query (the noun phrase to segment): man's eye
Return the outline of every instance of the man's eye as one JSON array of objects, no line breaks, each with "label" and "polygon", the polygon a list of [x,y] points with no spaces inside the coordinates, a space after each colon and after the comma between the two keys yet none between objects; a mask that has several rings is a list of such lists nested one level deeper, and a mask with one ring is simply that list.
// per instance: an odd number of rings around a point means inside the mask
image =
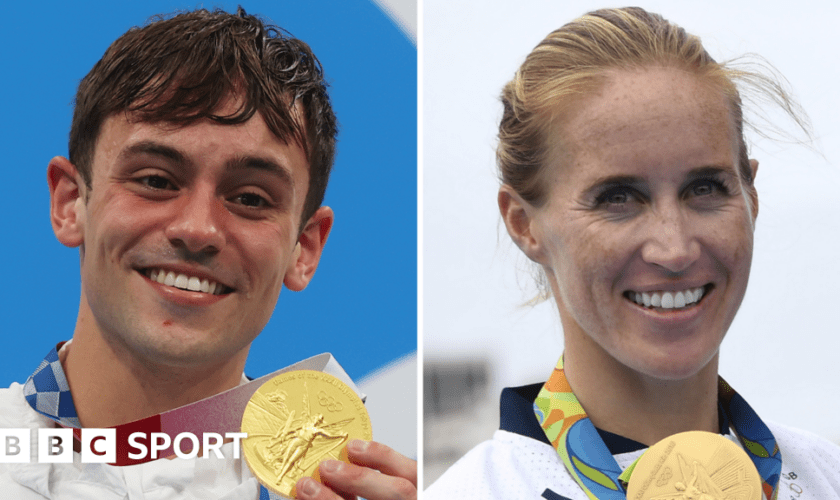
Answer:
[{"label": "man's eye", "polygon": [[233,201],[242,205],[249,207],[257,208],[261,208],[267,205],[267,201],[263,197],[253,193],[243,193],[234,197]]},{"label": "man's eye", "polygon": [[163,190],[170,189],[174,189],[174,187],[170,181],[165,178],[161,176],[153,175],[140,178],[139,182],[145,186],[154,189]]}]

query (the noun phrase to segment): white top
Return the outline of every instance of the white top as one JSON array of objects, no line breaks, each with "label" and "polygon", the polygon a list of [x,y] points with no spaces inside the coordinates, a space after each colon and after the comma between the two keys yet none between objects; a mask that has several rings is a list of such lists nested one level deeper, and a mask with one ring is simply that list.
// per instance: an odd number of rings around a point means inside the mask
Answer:
[{"label": "white top", "polygon": [[[522,435],[500,430],[494,434],[493,439],[480,444],[455,463],[445,474],[424,492],[423,500],[450,499],[561,500],[589,500],[566,469],[554,448],[550,445]],[[778,500],[821,500],[840,499],[840,448],[812,434],[768,423],[781,451],[783,461]],[[646,450],[614,455],[620,467],[626,468]]]},{"label": "white top", "polygon": [[[114,466],[106,464],[81,463],[79,454],[74,452],[74,463],[53,464],[37,462],[37,429],[58,427],[53,420],[35,411],[24,398],[24,385],[14,383],[7,389],[0,389],[0,429],[31,428],[31,463],[0,463],[0,497],[21,500],[59,499],[64,500],[136,500],[205,499],[222,500],[259,499],[261,487],[243,458],[233,458],[235,442],[224,443],[220,449],[223,459],[210,452],[206,459],[200,456],[194,459],[162,459],[131,466]],[[339,378],[358,394],[364,402],[365,398],[336,360],[330,355],[320,355],[297,363],[284,369],[316,369]],[[57,354],[63,358],[72,341],[66,341]],[[272,492],[267,492],[271,500],[287,498]],[[250,383],[249,379],[243,374],[239,385]],[[0,446],[7,445],[0,440]]]},{"label": "white top", "polygon": [[35,412],[23,397],[23,385],[14,382],[9,389],[0,389],[0,428],[32,428],[32,464],[0,463],[0,497],[18,500],[41,500],[46,499],[77,500],[126,500],[211,499],[227,500],[258,499],[259,485],[243,459],[233,459],[233,443],[223,444],[222,453],[225,458],[216,458],[212,452],[209,458],[158,460],[138,465],[119,467],[105,464],[79,463],[79,453],[74,454],[74,464],[37,463],[37,428],[56,427],[52,420]]}]

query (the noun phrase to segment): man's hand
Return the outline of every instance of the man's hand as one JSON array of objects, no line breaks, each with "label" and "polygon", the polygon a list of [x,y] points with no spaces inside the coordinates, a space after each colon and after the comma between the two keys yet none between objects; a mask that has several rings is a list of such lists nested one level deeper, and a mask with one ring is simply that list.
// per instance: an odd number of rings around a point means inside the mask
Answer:
[{"label": "man's hand", "polygon": [[296,484],[297,498],[303,500],[336,500],[362,497],[368,500],[413,500],[417,498],[417,463],[380,443],[357,440],[352,440],[347,446],[348,457],[352,464],[333,460],[326,461],[320,464],[319,473],[323,484],[311,478],[302,478]]}]

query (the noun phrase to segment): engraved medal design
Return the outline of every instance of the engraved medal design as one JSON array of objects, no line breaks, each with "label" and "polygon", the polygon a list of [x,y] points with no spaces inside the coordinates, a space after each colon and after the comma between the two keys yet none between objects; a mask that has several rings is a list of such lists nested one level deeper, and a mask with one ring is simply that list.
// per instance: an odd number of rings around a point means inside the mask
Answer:
[{"label": "engraved medal design", "polygon": [[673,435],[657,443],[646,451],[635,465],[627,490],[627,500],[762,500],[761,479],[749,456],[737,445],[719,434],[700,431],[692,431]]},{"label": "engraved medal design", "polygon": [[347,461],[344,447],[350,439],[372,440],[372,431],[369,417],[363,403],[352,389],[332,375],[316,371],[300,370],[279,375],[263,384],[252,396],[243,413],[241,429],[249,436],[242,441],[243,454],[251,471],[265,487],[278,494],[293,498],[295,491],[295,484],[301,477],[312,476],[321,461],[332,459]]}]

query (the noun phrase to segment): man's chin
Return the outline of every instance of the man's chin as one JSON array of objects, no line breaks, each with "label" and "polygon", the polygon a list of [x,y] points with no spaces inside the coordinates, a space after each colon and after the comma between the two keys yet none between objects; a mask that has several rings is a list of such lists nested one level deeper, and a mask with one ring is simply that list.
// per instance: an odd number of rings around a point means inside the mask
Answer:
[{"label": "man's chin", "polygon": [[241,345],[235,345],[217,341],[218,337],[209,334],[206,330],[198,334],[191,330],[185,331],[179,328],[172,328],[165,332],[157,332],[144,338],[126,339],[126,346],[136,360],[150,369],[162,371],[175,370],[214,370],[235,361],[240,355],[244,359],[247,355],[249,344]]}]

